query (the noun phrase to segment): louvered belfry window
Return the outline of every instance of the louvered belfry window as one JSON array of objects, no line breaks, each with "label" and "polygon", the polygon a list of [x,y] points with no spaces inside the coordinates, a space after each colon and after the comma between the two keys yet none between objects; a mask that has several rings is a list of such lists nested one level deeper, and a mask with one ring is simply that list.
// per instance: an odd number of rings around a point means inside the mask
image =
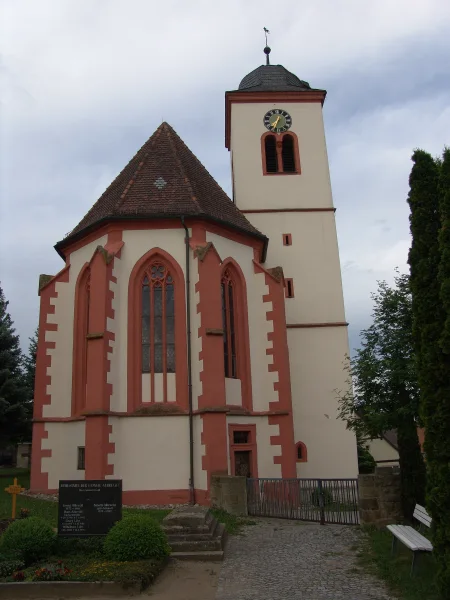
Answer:
[{"label": "louvered belfry window", "polygon": [[224,350],[224,359],[225,377],[232,378],[237,378],[236,336],[235,327],[235,294],[234,283],[229,269],[226,269],[222,278],[221,284],[222,306],[222,310]]},{"label": "louvered belfry window", "polygon": [[266,169],[268,173],[278,173],[278,163],[276,145],[276,139],[274,135],[270,135],[265,138],[265,151]]},{"label": "louvered belfry window", "polygon": [[144,274],[142,284],[142,373],[175,373],[175,334],[174,281],[169,269],[162,263],[158,261],[151,264]]},{"label": "louvered belfry window", "polygon": [[295,160],[294,151],[294,143],[293,139],[291,135],[288,134],[283,136],[282,143],[282,154],[283,172],[296,172]]}]

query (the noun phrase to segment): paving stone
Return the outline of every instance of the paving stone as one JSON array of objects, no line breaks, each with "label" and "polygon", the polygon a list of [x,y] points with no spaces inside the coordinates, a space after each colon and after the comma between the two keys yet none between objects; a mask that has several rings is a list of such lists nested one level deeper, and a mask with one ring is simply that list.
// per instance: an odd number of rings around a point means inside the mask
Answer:
[{"label": "paving stone", "polygon": [[219,578],[216,600],[338,600],[395,600],[387,591],[383,583],[360,571],[354,572],[357,567],[356,552],[352,547],[359,544],[361,533],[357,527],[333,525],[320,526],[319,524],[275,519],[258,519],[257,525],[246,527],[243,535],[229,537],[224,561]]}]

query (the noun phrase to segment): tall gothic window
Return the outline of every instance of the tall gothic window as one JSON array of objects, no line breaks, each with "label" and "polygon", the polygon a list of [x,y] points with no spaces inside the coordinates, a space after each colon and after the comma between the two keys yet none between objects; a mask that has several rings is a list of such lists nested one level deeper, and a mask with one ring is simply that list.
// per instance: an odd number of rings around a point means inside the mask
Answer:
[{"label": "tall gothic window", "polygon": [[224,335],[224,357],[225,377],[233,378],[237,378],[236,334],[235,329],[235,286],[229,269],[226,269],[222,278],[221,284],[222,306],[222,315]]},{"label": "tall gothic window", "polygon": [[90,295],[90,270],[87,266],[81,272],[77,281],[75,308],[74,331],[74,345],[73,350],[74,362],[73,367],[74,375],[72,385],[72,416],[78,415],[85,409],[86,403],[87,367],[87,348],[89,329]]},{"label": "tall gothic window", "polygon": [[174,285],[173,276],[165,265],[158,261],[151,264],[144,274],[142,281],[142,311],[141,315],[142,347],[142,372],[147,373],[175,373],[175,320],[174,297]]}]

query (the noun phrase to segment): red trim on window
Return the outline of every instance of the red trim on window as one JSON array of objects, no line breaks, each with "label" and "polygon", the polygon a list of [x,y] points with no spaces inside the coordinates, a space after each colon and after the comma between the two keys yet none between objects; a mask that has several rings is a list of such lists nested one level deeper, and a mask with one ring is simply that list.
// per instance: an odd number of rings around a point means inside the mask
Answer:
[{"label": "red trim on window", "polygon": [[[263,174],[268,176],[291,175],[297,175],[301,174],[301,166],[299,154],[299,147],[297,135],[290,130],[282,134],[275,134],[269,131],[265,133],[261,136],[261,150]],[[284,137],[290,135],[293,139],[294,160],[295,166],[295,172],[283,172],[282,149],[282,142]],[[276,148],[277,154],[278,170],[275,174],[267,171],[265,141],[268,136],[276,136]]]},{"label": "red trim on window", "polygon": [[292,234],[289,233],[285,234],[287,233],[283,234],[282,235],[283,240],[283,244],[284,246],[288,246],[292,245]]},{"label": "red trim on window", "polygon": [[[252,478],[258,478],[258,472],[257,449],[256,424],[228,424],[228,433],[230,453],[230,465],[231,475],[236,475],[235,468],[235,452],[242,451],[250,451],[251,455],[250,459],[252,472],[251,473]],[[234,431],[249,431],[249,439],[247,443],[243,444],[234,444]]]},{"label": "red trim on window", "polygon": [[[296,462],[301,462],[299,463],[307,462],[307,449],[306,445],[302,442],[297,442],[295,446],[296,450]],[[301,450],[302,458],[298,458],[298,449],[301,448]]]},{"label": "red trim on window", "polygon": [[175,367],[176,389],[176,403],[183,409],[188,410],[186,343],[185,281],[182,269],[172,256],[160,248],[154,248],[146,253],[135,265],[130,276],[128,291],[128,347],[127,351],[128,365],[127,371],[128,377],[127,385],[128,393],[127,405],[129,413],[134,412],[143,404],[148,404],[149,400],[142,398],[142,353],[141,330],[141,314],[142,280],[145,271],[151,263],[157,260],[166,266],[172,275],[174,283],[175,325]]},{"label": "red trim on window", "polygon": [[228,258],[223,261],[222,270],[223,275],[227,270],[233,281],[234,303],[234,323],[235,337],[236,359],[236,368],[237,378],[241,380],[242,406],[248,410],[253,410],[250,349],[248,317],[248,307],[246,283],[244,275],[241,268],[233,258]]},{"label": "red trim on window", "polygon": [[291,278],[285,278],[285,297],[288,298],[294,298],[294,288],[293,279]]},{"label": "red trim on window", "polygon": [[78,276],[75,288],[75,294],[74,307],[75,313],[73,335],[73,357],[72,380],[72,416],[77,416],[84,410],[86,402],[87,353],[87,335],[89,331],[88,325],[89,311],[89,295],[88,288],[90,276],[90,272],[89,263],[85,263]]}]

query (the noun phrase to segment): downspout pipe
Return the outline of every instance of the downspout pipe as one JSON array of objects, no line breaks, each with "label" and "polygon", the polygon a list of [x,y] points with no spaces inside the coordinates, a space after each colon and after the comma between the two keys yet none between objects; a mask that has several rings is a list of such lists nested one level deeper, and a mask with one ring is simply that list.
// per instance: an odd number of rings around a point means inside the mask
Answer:
[{"label": "downspout pipe", "polygon": [[186,285],[186,300],[187,322],[187,349],[188,383],[189,420],[189,450],[190,472],[189,484],[190,504],[195,505],[194,467],[194,448],[193,425],[193,408],[192,385],[192,361],[191,338],[191,305],[190,282],[190,256],[189,233],[188,229],[186,225],[184,216],[181,216],[181,222],[185,232],[185,245]]}]

